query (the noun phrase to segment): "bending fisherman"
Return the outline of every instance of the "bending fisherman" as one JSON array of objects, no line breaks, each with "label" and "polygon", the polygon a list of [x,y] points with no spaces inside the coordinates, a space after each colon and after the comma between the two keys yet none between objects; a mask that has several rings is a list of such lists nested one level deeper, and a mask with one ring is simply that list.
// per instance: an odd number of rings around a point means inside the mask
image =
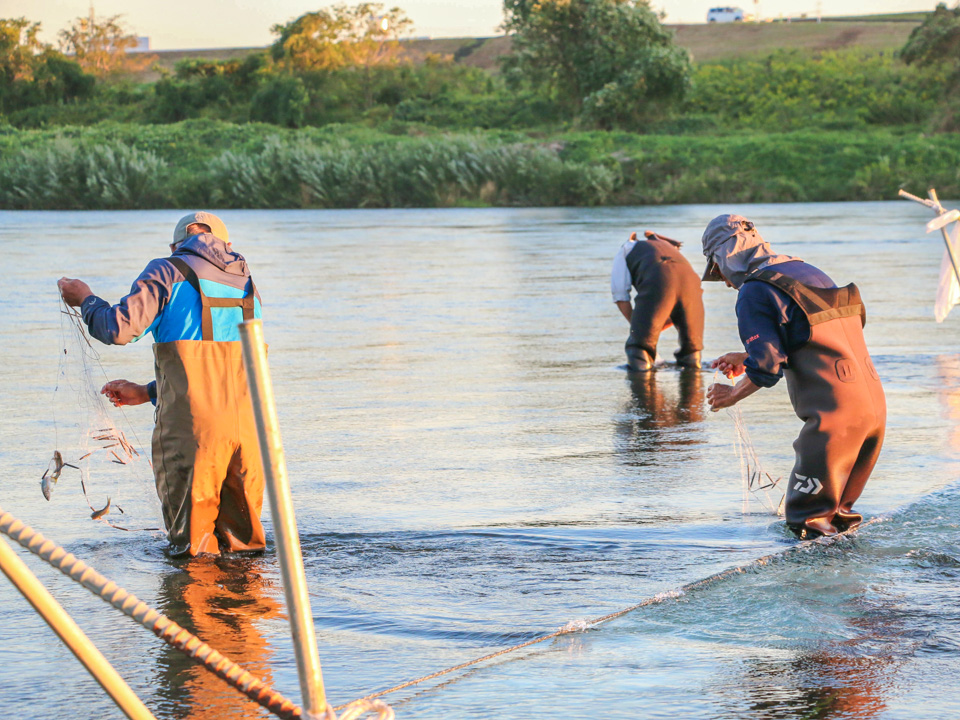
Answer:
[{"label": "bending fisherman", "polygon": [[708,389],[707,399],[714,411],[731,406],[763,387],[771,387],[785,375],[792,406],[804,425],[794,444],[796,459],[786,491],[786,523],[802,538],[830,535],[857,526],[863,518],[851,508],[861,494],[879,456],[885,434],[886,408],[882,384],[869,356],[862,329],[866,315],[857,287],[851,284],[839,289],[825,273],[797,258],[774,253],[749,220],[737,215],[721,215],[710,222],[702,236],[703,252],[709,261],[702,280],[726,281],[727,286],[740,290],[736,306],[739,330],[746,352],[731,352],[712,363],[730,377],[746,374],[735,386],[716,384]]},{"label": "bending fisherman", "polygon": [[[629,370],[643,371],[652,369],[657,352],[657,344],[661,332],[673,325],[677,328],[681,348],[674,352],[678,365],[700,368],[700,355],[703,345],[704,313],[700,280],[690,264],[679,251],[680,242],[646,231],[644,240],[639,240],[634,232],[614,257],[611,275],[611,290],[614,301],[630,325],[630,333],[625,346]],[[636,290],[635,306],[631,306],[631,283]]]},{"label": "bending fisherman", "polygon": [[232,249],[226,227],[217,216],[200,211],[183,217],[175,227],[170,257],[152,260],[132,285],[131,292],[115,306],[96,296],[82,280],[61,278],[58,284],[66,304],[80,308],[91,335],[106,344],[124,345],[149,332],[153,334],[156,381],[143,386],[123,379],[108,382],[101,391],[117,406],[154,402],[157,407],[152,447],[154,475],[172,555],[263,550],[266,541],[260,519],[263,500],[264,480],[239,340],[238,322],[261,316],[260,300],[244,258]]}]

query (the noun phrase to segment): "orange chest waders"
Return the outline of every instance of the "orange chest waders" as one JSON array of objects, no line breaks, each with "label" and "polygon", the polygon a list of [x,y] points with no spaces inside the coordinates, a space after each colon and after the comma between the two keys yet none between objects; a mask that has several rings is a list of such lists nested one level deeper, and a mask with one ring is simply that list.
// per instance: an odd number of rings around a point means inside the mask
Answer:
[{"label": "orange chest waders", "polygon": [[242,298],[207,297],[194,270],[180,258],[169,259],[199,295],[202,307],[201,318],[202,340],[181,340],[154,344],[157,397],[156,423],[152,445],[156,485],[173,555],[261,550],[266,543],[260,519],[264,485],[257,438],[239,341],[215,341],[212,308],[241,308],[244,320],[253,319],[256,290],[251,278],[249,292]]}]

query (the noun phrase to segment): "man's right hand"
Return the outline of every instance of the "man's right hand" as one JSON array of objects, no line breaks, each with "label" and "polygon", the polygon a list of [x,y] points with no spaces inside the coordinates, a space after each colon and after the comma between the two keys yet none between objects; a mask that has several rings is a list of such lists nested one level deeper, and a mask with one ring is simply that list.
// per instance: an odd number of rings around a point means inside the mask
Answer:
[{"label": "man's right hand", "polygon": [[105,384],[101,390],[101,394],[105,395],[116,407],[128,405],[138,405],[146,403],[150,401],[147,385],[142,385],[131,382],[124,379],[110,381]]},{"label": "man's right hand", "polygon": [[719,357],[711,363],[711,367],[717,369],[728,378],[732,378],[742,375],[745,371],[744,363],[748,356],[747,352],[730,352]]}]

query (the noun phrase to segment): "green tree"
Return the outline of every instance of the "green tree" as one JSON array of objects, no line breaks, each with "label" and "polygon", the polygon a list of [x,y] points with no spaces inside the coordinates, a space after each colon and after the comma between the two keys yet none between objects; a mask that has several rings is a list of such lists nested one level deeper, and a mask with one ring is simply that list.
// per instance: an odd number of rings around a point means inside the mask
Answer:
[{"label": "green tree", "polygon": [[23,17],[12,19],[0,19],[0,77],[4,83],[11,84],[16,81],[33,80],[33,72],[37,65],[38,56],[46,50],[46,46],[37,39],[41,23],[32,23]]},{"label": "green tree", "polygon": [[301,71],[322,70],[334,70],[346,67],[366,67],[395,62],[400,52],[399,37],[412,27],[412,23],[398,7],[385,11],[380,3],[362,3],[352,7],[340,4],[314,12],[307,13],[288,23],[275,25],[272,30],[278,37],[270,49],[274,60],[293,70]]},{"label": "green tree", "polygon": [[84,74],[77,64],[39,41],[38,34],[41,26],[22,17],[14,19],[0,19],[0,115],[35,105],[60,102],[88,96],[93,91],[93,78]]},{"label": "green tree", "polygon": [[250,120],[266,122],[293,128],[304,125],[305,113],[310,101],[309,94],[300,77],[280,76],[267,81],[253,97],[250,107]]},{"label": "green tree", "polygon": [[928,65],[940,62],[947,62],[954,65],[960,64],[960,6],[950,10],[941,2],[933,13],[929,14],[922,24],[913,30],[901,52],[901,58],[909,64]]},{"label": "green tree", "polygon": [[689,86],[690,60],[686,51],[675,45],[672,34],[661,25],[657,16],[644,0],[504,0],[504,29],[513,35],[513,51],[505,62],[505,70],[515,84],[530,84],[546,89],[556,101],[574,115],[586,110],[588,116],[601,125],[635,125],[654,110],[683,98]]},{"label": "green tree", "polygon": [[913,30],[901,52],[900,58],[907,63],[923,67],[931,66],[940,68],[949,74],[942,86],[940,107],[933,115],[930,122],[931,127],[936,130],[955,132],[960,130],[960,6],[950,10],[941,2],[932,14],[931,12],[921,25]]},{"label": "green tree", "polygon": [[100,78],[120,73],[138,72],[146,68],[154,61],[156,57],[140,54],[131,54],[127,51],[137,45],[136,36],[127,32],[119,22],[120,16],[116,15],[99,22],[92,18],[78,17],[70,26],[59,33],[61,49],[66,53],[74,56],[84,70]]}]

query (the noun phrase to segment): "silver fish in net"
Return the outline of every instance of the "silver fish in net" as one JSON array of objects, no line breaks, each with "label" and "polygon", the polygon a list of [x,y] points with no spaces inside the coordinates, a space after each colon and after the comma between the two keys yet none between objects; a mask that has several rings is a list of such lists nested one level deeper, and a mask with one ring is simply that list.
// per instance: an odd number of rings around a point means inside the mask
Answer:
[{"label": "silver fish in net", "polygon": [[59,450],[55,450],[48,466],[41,479],[41,488],[44,498],[49,501],[54,487],[62,472],[63,468],[68,467],[75,469],[79,469],[77,466],[64,462],[62,455]]}]

